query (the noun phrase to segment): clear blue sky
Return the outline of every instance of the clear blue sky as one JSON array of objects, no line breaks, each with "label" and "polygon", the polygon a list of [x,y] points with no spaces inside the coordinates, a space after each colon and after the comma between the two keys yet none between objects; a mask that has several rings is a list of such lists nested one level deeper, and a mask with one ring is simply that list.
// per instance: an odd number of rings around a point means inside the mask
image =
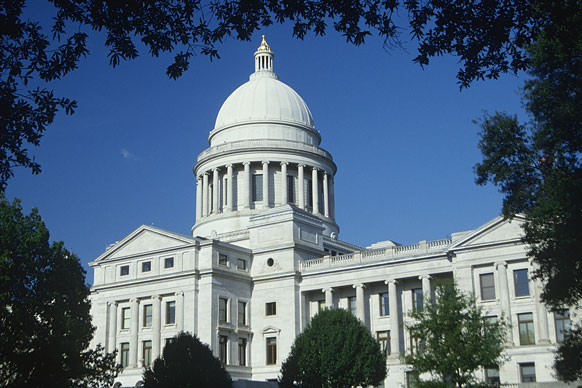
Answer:
[{"label": "clear blue sky", "polygon": [[[486,111],[504,110],[524,116],[518,92],[524,77],[507,75],[495,81],[476,82],[467,90],[460,91],[455,79],[458,63],[454,57],[437,58],[424,70],[412,62],[414,44],[407,50],[384,51],[381,40],[371,38],[361,48],[347,44],[341,36],[331,30],[326,37],[309,36],[303,41],[292,38],[290,27],[276,26],[262,31],[275,54],[275,69],[281,80],[295,89],[310,107],[323,140],[321,146],[332,154],[338,167],[335,183],[337,221],[341,229],[340,239],[364,246],[386,239],[406,243],[443,238],[454,232],[476,228],[500,214],[502,196],[493,188],[475,186],[473,167],[479,160],[477,119]],[[189,71],[177,81],[169,80],[164,73],[170,57],[152,59],[147,53],[114,69],[109,66],[101,34],[90,40],[91,54],[80,63],[80,68],[63,79],[50,84],[56,93],[78,100],[79,108],[72,117],[60,114],[44,135],[40,147],[31,151],[44,171],[35,177],[27,170],[18,168],[7,189],[7,198],[21,197],[25,209],[38,208],[54,240],[61,240],[86,263],[100,255],[107,245],[121,239],[143,223],[188,235],[195,220],[195,181],[192,171],[197,155],[208,146],[207,137],[222,103],[235,88],[246,81],[254,69],[253,54],[260,41],[259,32],[250,42],[227,41],[220,48],[221,59],[211,63],[205,56],[195,57]],[[89,270],[87,281],[92,284],[92,274]]]}]

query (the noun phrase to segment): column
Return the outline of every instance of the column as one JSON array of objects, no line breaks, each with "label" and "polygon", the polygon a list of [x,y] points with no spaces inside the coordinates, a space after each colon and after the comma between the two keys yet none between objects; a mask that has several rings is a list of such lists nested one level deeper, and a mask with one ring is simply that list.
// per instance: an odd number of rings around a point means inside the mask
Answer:
[{"label": "column", "polygon": [[281,203],[284,205],[288,203],[288,197],[287,176],[287,168],[288,162],[281,162],[281,193],[280,197],[281,199]]},{"label": "column", "polygon": [[227,211],[231,212],[234,209],[233,204],[233,165],[228,163],[227,168],[227,192],[226,199],[227,207]]},{"label": "column", "polygon": [[329,192],[330,212],[331,217],[334,218],[335,216],[335,206],[334,187],[334,180],[333,176],[330,176],[329,179],[329,189],[328,187]]},{"label": "column", "polygon": [[131,306],[131,319],[130,338],[129,361],[129,368],[137,368],[138,366],[137,362],[138,352],[138,341],[139,319],[139,300],[135,298],[130,300]]},{"label": "column", "polygon": [[304,186],[304,165],[300,164],[299,166],[298,164],[298,204],[299,208],[304,210],[305,208]]},{"label": "column", "polygon": [[184,314],[184,292],[182,291],[178,291],[180,292],[176,292],[176,325],[178,332],[182,332],[183,330],[184,318],[183,320]]},{"label": "column", "polygon": [[205,172],[203,175],[203,182],[202,203],[202,216],[204,217],[208,215],[209,206],[208,205],[208,173]]},{"label": "column", "polygon": [[391,357],[400,358],[400,340],[399,323],[398,306],[397,281],[392,279],[385,282],[388,284],[390,319],[390,347],[391,351],[390,355]]},{"label": "column", "polygon": [[[549,344],[550,342],[549,336],[548,319],[548,313],[546,307],[543,303],[541,299],[541,295],[543,288],[542,283],[540,279],[535,279],[529,283],[533,283],[535,302],[536,300],[536,313],[538,322],[539,332],[539,337],[537,342],[541,344]],[[533,267],[530,262],[530,268],[528,271],[528,276],[534,271]]]},{"label": "column", "polygon": [[250,207],[250,202],[251,198],[250,191],[251,180],[250,171],[250,162],[243,162],[244,169],[243,202],[243,207],[249,209]]},{"label": "column", "polygon": [[321,291],[325,293],[325,304],[327,308],[331,308],[335,307],[333,303],[333,288],[326,288]]},{"label": "column", "polygon": [[423,303],[425,303],[432,300],[431,295],[431,284],[430,279],[431,279],[430,275],[420,275],[419,278],[422,282],[423,299],[424,299]]},{"label": "column", "polygon": [[268,161],[264,161],[262,162],[263,170],[263,202],[262,200],[263,209],[265,209],[269,207],[269,180],[268,167],[269,163]]},{"label": "column", "polygon": [[199,177],[197,177],[196,180],[196,220],[199,220],[202,216],[202,184],[201,180],[203,180]]},{"label": "column", "polygon": [[314,167],[312,170],[312,198],[313,206],[312,213],[315,214],[320,214],[319,210],[318,197],[319,196],[318,191],[319,187],[318,186],[318,172],[317,168]]},{"label": "column", "polygon": [[356,317],[364,323],[365,323],[365,315],[364,292],[364,284],[360,283],[352,286],[356,289]]},{"label": "column", "polygon": [[152,320],[152,361],[159,357],[160,353],[161,327],[161,296],[159,295],[152,296],[153,306],[152,310],[153,315]]},{"label": "column", "polygon": [[218,213],[219,211],[219,201],[218,203],[219,195],[219,172],[218,168],[214,168],[213,171],[213,180],[212,201],[212,213]]},{"label": "column", "polygon": [[[498,277],[499,284],[500,288],[499,297],[501,306],[501,310],[505,316],[509,324],[511,325],[512,321],[508,281],[507,274],[507,265],[506,261],[501,263],[497,263],[496,266]],[[514,346],[513,335],[513,330],[511,327],[507,332],[507,344]]]},{"label": "column", "polygon": [[111,353],[116,349],[117,321],[117,302],[108,302],[109,312],[109,332],[108,345],[107,352]]},{"label": "column", "polygon": [[325,170],[323,173],[323,190],[324,210],[324,215],[325,217],[329,217],[329,205],[328,178],[328,174]]}]

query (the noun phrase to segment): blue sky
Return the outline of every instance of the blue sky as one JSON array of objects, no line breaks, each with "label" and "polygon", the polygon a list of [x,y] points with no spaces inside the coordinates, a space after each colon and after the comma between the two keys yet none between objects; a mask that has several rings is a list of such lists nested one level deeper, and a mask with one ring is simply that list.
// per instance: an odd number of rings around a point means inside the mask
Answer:
[{"label": "blue sky", "polygon": [[[292,38],[289,26],[275,26],[256,33],[251,42],[227,41],[219,48],[221,59],[211,62],[204,56],[195,57],[189,71],[177,81],[169,80],[164,73],[170,57],[150,58],[147,53],[114,69],[109,66],[102,34],[90,39],[91,55],[82,61],[78,70],[49,85],[56,93],[78,100],[79,108],[72,117],[60,114],[44,135],[40,147],[31,151],[44,171],[35,177],[26,169],[17,169],[7,188],[7,198],[21,197],[25,209],[38,208],[54,240],[61,240],[87,264],[102,253],[107,245],[121,239],[143,223],[188,235],[195,220],[195,181],[192,171],[197,155],[208,146],[207,138],[222,102],[254,71],[253,56],[263,32],[275,55],[275,69],[281,80],[295,89],[310,107],[323,140],[321,146],[332,154],[338,167],[335,179],[336,219],[340,227],[340,239],[364,246],[387,238],[404,244],[447,237],[451,233],[475,228],[500,214],[502,197],[494,187],[475,186],[473,167],[480,159],[477,125],[472,122],[484,112],[507,111],[525,118],[518,93],[525,75],[504,75],[499,80],[474,83],[469,90],[459,91],[455,76],[459,66],[455,57],[438,58],[423,70],[413,62],[414,44],[407,50],[384,51],[381,40],[370,38],[364,46],[354,47],[332,30],[324,37],[309,36],[303,41]],[[92,274],[89,270],[87,282],[92,283]]]}]

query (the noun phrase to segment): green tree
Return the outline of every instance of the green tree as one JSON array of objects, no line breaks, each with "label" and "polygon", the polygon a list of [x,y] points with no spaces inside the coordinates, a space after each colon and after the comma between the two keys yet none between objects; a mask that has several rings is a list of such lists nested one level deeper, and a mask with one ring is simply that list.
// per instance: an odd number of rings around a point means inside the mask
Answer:
[{"label": "green tree", "polygon": [[505,338],[506,324],[502,318],[496,321],[489,321],[483,318],[482,310],[473,298],[463,294],[452,282],[437,285],[435,292],[435,301],[426,301],[423,310],[411,313],[412,322],[407,327],[414,339],[415,348],[405,356],[405,362],[413,367],[415,375],[429,373],[433,376],[432,380],[419,382],[419,387],[464,387],[475,383],[474,372],[479,368],[499,365],[505,361],[503,344]]},{"label": "green tree", "polygon": [[207,345],[200,342],[198,338],[187,333],[179,333],[173,340],[164,347],[162,356],[155,360],[152,368],[145,368],[143,379],[145,388],[232,388],[232,382],[229,375]]},{"label": "green tree", "polygon": [[94,329],[91,325],[89,290],[85,283],[85,273],[77,257],[65,249],[62,242],[49,243],[49,233],[37,211],[33,209],[30,215],[23,215],[19,200],[14,200],[12,205],[0,195],[0,306],[0,387],[101,387],[111,385],[119,370],[115,363],[115,354],[105,354],[101,346],[94,350],[87,350]]},{"label": "green tree", "polygon": [[304,331],[296,337],[289,356],[282,365],[279,385],[283,388],[297,387],[310,388],[347,388],[355,386],[379,386],[386,376],[386,359],[381,351],[379,343],[375,340],[364,324],[347,311],[342,309],[325,309],[314,317]]}]

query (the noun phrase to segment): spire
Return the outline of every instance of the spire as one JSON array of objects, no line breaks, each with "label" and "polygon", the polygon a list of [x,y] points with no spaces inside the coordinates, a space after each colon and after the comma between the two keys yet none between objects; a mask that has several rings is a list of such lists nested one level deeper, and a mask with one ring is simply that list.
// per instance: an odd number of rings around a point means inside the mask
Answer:
[{"label": "spire", "polygon": [[262,40],[261,44],[257,49],[254,55],[255,59],[255,73],[262,72],[273,72],[273,62],[274,54],[271,50],[265,39],[265,35],[262,35]]}]

